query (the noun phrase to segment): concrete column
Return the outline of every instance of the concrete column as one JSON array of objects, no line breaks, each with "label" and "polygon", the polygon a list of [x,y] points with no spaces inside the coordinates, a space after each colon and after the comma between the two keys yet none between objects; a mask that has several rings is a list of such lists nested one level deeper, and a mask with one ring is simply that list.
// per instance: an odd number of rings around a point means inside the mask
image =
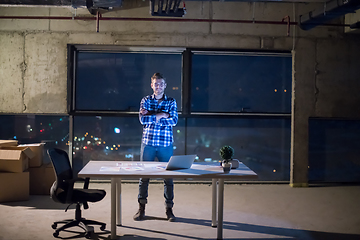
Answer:
[{"label": "concrete column", "polygon": [[308,144],[309,146],[308,125],[309,117],[313,114],[316,90],[314,82],[316,75],[315,76],[316,60],[316,42],[308,39],[299,39],[296,44],[295,49],[293,52],[293,69],[292,92],[292,104],[291,127],[291,147],[290,186],[295,187],[308,187]]}]

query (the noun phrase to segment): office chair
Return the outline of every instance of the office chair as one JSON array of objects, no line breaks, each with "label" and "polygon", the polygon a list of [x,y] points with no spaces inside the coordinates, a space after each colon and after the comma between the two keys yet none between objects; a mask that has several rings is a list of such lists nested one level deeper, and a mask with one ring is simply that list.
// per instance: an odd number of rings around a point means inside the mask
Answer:
[{"label": "office chair", "polygon": [[[67,211],[71,204],[76,204],[75,219],[71,219],[54,222],[51,228],[56,229],[52,236],[59,237],[59,232],[71,227],[78,226],[85,230],[85,238],[91,238],[91,233],[93,232],[93,228],[89,228],[88,225],[100,225],[100,230],[105,230],[106,224],[97,221],[89,220],[82,218],[80,206],[83,205],[85,210],[89,207],[87,202],[97,202],[101,200],[105,197],[106,193],[104,190],[88,189],[89,183],[89,178],[86,179],[74,177],[73,169],[71,167],[68,155],[65,151],[54,148],[47,151],[49,157],[55,170],[56,180],[53,184],[50,190],[50,195],[53,200],[64,204],[69,204],[65,211]],[[84,189],[74,188],[74,182],[84,181]],[[61,227],[57,229],[57,224],[66,224]]]}]

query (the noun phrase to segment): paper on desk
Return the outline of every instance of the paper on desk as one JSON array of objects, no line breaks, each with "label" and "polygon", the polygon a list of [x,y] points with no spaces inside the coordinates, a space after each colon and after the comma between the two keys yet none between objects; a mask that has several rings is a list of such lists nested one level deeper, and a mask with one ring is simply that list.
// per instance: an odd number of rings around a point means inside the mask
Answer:
[{"label": "paper on desk", "polygon": [[104,166],[100,168],[101,173],[103,171],[112,172],[116,172],[120,171],[121,167],[108,167]]},{"label": "paper on desk", "polygon": [[145,169],[141,167],[123,167],[124,170],[129,171],[142,171]]}]

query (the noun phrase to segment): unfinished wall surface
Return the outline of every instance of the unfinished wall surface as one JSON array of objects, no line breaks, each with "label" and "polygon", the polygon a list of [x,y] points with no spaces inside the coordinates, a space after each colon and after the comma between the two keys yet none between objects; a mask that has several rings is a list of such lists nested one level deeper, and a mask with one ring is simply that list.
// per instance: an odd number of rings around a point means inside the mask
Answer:
[{"label": "unfinished wall surface", "polygon": [[0,35],[0,87],[0,112],[15,112],[19,113],[24,111],[23,102],[24,84],[23,77],[25,69],[24,60],[24,37],[22,33],[14,32],[1,32]]},{"label": "unfinished wall surface", "polygon": [[360,118],[360,95],[358,91],[360,88],[360,59],[359,55],[360,51],[360,43],[359,39],[348,35],[345,39],[341,38],[329,40],[321,39],[317,40],[316,57],[316,76],[314,80],[315,88],[316,92],[315,93],[316,100],[315,105],[315,116],[324,117],[333,117],[356,118]]},{"label": "unfinished wall surface", "polygon": [[24,76],[24,112],[41,113],[47,113],[51,112],[56,113],[62,113],[66,112],[67,75],[66,54],[67,35],[54,33],[31,34],[33,33],[25,35],[25,56],[26,70]]},{"label": "unfinished wall surface", "polygon": [[[307,183],[308,133],[308,117],[337,117],[360,118],[359,104],[360,70],[358,64],[360,60],[360,35],[345,35],[343,27],[317,27],[305,32],[295,25],[291,25],[287,36],[288,30],[286,24],[235,23],[234,20],[262,21],[281,21],[286,15],[294,22],[300,14],[313,10],[321,5],[316,3],[306,4],[299,3],[255,2],[233,2],[191,1],[186,3],[187,13],[183,19],[188,21],[167,21],[165,17],[160,21],[151,21],[148,1],[133,1],[119,11],[106,13],[102,17],[143,18],[142,20],[100,21],[98,33],[95,18],[85,9],[75,9],[56,7],[38,7],[34,8],[20,7],[0,8],[0,16],[32,16],[69,17],[69,20],[41,19],[0,19],[0,113],[66,113],[67,105],[67,44],[91,44],[100,45],[186,47],[267,50],[284,50],[293,51],[292,149],[292,183]],[[228,22],[199,22],[198,20],[228,20]],[[72,17],[87,17],[87,20],[72,20]],[[334,22],[342,23],[340,18]]]}]

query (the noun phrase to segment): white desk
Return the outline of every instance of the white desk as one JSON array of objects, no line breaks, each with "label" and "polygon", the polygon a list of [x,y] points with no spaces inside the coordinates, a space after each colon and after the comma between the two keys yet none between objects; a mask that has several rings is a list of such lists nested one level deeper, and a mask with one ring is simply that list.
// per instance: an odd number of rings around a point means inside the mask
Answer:
[{"label": "white desk", "polygon": [[[153,162],[125,161],[90,161],[78,174],[79,177],[90,177],[111,178],[111,239],[116,239],[116,219],[118,225],[121,225],[121,179],[155,178],[193,179],[212,179],[212,226],[217,228],[217,239],[222,239],[223,229],[223,209],[224,187],[224,179],[230,179],[245,180],[257,178],[256,173],[251,170],[241,162],[240,165],[237,169],[231,169],[230,174],[224,174],[222,168],[219,166],[214,165],[198,164],[194,163],[190,169],[174,170],[170,171],[164,169],[167,163]],[[218,220],[216,224],[216,205],[218,208]],[[218,195],[218,204],[217,202],[216,195]]]}]

